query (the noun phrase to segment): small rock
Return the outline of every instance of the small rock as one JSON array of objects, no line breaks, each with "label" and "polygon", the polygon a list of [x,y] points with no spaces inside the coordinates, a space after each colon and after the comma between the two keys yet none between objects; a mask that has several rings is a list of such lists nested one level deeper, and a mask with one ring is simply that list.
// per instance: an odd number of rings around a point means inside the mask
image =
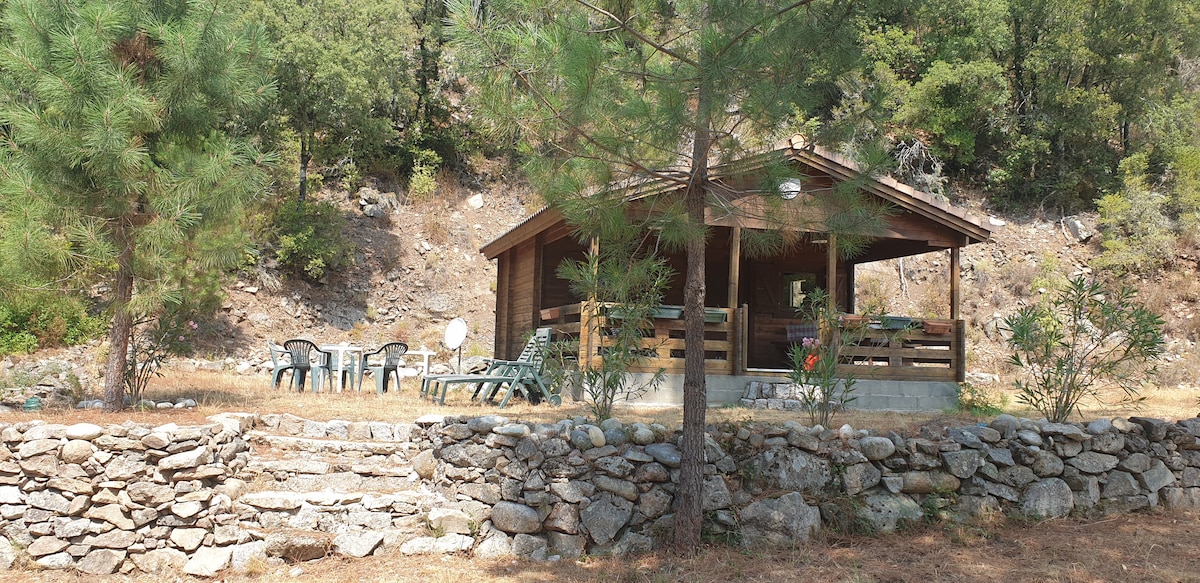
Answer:
[{"label": "small rock", "polygon": [[384,533],[377,531],[351,531],[340,534],[333,539],[333,548],[336,553],[355,558],[361,558],[370,554],[381,545],[384,539]]},{"label": "small rock", "polygon": [[184,566],[183,573],[199,577],[211,577],[230,565],[233,551],[231,547],[200,547],[192,556]]},{"label": "small rock", "polygon": [[103,428],[97,425],[89,423],[79,423],[67,427],[64,434],[67,439],[74,439],[90,441],[98,437],[103,434]]}]

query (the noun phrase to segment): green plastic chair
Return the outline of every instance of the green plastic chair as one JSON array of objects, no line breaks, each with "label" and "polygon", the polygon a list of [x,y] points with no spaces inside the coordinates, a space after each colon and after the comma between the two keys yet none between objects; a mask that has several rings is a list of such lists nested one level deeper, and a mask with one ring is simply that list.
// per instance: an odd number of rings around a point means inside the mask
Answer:
[{"label": "green plastic chair", "polygon": [[272,375],[272,389],[279,389],[282,376],[285,372],[291,371],[292,376],[295,377],[295,369],[290,360],[290,353],[282,346],[277,344],[272,341],[267,341],[273,368]]},{"label": "green plastic chair", "polygon": [[322,350],[314,343],[308,340],[300,339],[291,339],[284,342],[284,349],[290,354],[291,364],[293,371],[293,388],[302,392],[306,377],[311,372],[310,384],[312,392],[316,393],[323,382],[329,382],[332,389],[332,371],[330,367],[332,360],[332,355],[328,352]]},{"label": "green plastic chair", "polygon": [[[401,357],[407,352],[408,348],[407,344],[402,342],[393,342],[386,344],[372,352],[363,354],[358,369],[358,378],[357,387],[361,390],[364,373],[368,371],[372,372],[376,382],[377,393],[382,394],[387,392],[390,378],[395,377],[397,388],[401,385],[398,369],[403,362]],[[379,355],[383,353],[383,363],[371,365],[370,357]]]}]

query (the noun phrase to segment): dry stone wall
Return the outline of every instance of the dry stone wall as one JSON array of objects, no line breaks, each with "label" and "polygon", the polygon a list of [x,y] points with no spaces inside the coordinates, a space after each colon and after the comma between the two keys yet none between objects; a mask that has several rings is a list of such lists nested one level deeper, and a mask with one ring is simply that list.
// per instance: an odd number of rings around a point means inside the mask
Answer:
[{"label": "dry stone wall", "polygon": [[[549,424],[513,422],[503,417],[424,417],[413,423],[313,421],[289,415],[222,414],[199,426],[0,424],[0,567],[70,569],[90,574],[179,572],[208,577],[223,570],[252,571],[277,562],[309,560],[333,553],[359,558],[391,546],[406,554],[469,552],[482,557],[517,556],[540,560],[591,553],[648,551],[670,531],[680,457],[678,432],[659,425],[605,423],[595,426],[578,419]],[[918,436],[881,435],[859,430],[751,423],[711,426],[706,438],[703,498],[707,531],[750,546],[793,544],[826,527],[890,531],[910,521],[1009,512],[1048,517],[1125,512],[1155,507],[1200,509],[1200,418],[1171,422],[1147,418],[1100,420],[1086,425],[1037,422],[1004,415],[985,425],[922,429]]]}]

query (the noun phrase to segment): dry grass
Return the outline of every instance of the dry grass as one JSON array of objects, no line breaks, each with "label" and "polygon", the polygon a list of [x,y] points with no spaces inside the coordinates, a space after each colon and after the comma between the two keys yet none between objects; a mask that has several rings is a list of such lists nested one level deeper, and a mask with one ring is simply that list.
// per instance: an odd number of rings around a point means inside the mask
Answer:
[{"label": "dry grass", "polygon": [[[589,411],[585,404],[568,402],[561,407],[533,406],[516,398],[503,410],[472,402],[466,385],[453,385],[444,407],[418,397],[420,380],[405,378],[400,390],[377,395],[369,378],[362,392],[324,393],[297,393],[284,388],[273,390],[265,376],[241,376],[223,373],[194,372],[185,374],[177,373],[152,380],[146,396],[158,400],[190,398],[199,402],[195,410],[128,411],[117,413],[69,409],[40,411],[36,417],[58,423],[119,423],[129,420],[153,424],[203,422],[206,417],[220,412],[289,413],[312,420],[383,421],[398,422],[411,421],[425,414],[462,415],[499,414],[514,419],[542,422],[553,422],[576,416],[589,417]],[[1194,417],[1200,410],[1200,388],[1194,385],[1189,388],[1150,388],[1141,393],[1146,399],[1140,408],[1107,406],[1097,403],[1085,404],[1084,418],[1142,415],[1171,419]],[[901,412],[849,410],[835,417],[835,426],[847,423],[854,427],[911,434],[923,424],[947,425],[973,423],[979,420],[959,411],[925,412]],[[706,417],[709,424],[756,422],[782,422],[792,420],[807,424],[807,416],[801,412],[756,410],[730,406],[709,409]],[[682,424],[682,407],[618,407],[616,416],[624,422],[656,422],[672,428]],[[991,389],[996,394],[1004,394],[1009,398],[1005,411],[1019,416],[1041,417],[1034,412],[1019,406],[1011,389]],[[16,413],[0,414],[0,422],[29,420],[32,414]]]},{"label": "dry grass", "polygon": [[[222,580],[228,583],[281,583],[286,581],[455,583],[461,581],[485,581],[491,583],[686,583],[781,582],[930,583],[976,581],[1088,583],[1120,581],[1159,582],[1200,582],[1200,554],[1193,543],[1200,534],[1200,515],[1157,513],[1121,516],[1094,521],[1058,520],[1041,523],[927,526],[894,535],[845,537],[828,533],[811,542],[788,549],[767,550],[715,545],[702,547],[696,557],[679,557],[665,551],[632,557],[596,557],[541,563],[511,560],[489,561],[460,556],[434,557],[406,557],[395,551],[359,560],[331,557],[302,564],[268,567],[253,575],[226,575]],[[24,572],[19,575],[23,581],[72,582],[92,581],[94,577],[52,572]],[[162,577],[113,577],[109,581],[163,582]]]}]

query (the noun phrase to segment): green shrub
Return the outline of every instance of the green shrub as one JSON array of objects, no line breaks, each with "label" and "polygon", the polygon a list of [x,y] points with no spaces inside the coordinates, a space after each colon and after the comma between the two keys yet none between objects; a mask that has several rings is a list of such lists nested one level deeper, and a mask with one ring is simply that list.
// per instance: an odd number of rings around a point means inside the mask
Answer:
[{"label": "green shrub", "polygon": [[68,296],[52,295],[48,293],[13,294],[0,303],[0,354],[29,353],[41,348],[75,345],[99,336],[107,330],[107,323],[102,317],[89,314],[82,300]]},{"label": "green shrub", "polygon": [[13,315],[7,307],[0,305],[0,356],[19,353],[30,353],[37,349],[37,339],[30,333],[22,329],[18,323],[14,322]]},{"label": "green shrub", "polygon": [[1004,407],[1008,406],[1008,398],[1005,394],[988,390],[969,382],[963,382],[959,384],[958,397],[958,409],[975,417],[990,417],[998,415],[1004,412]]},{"label": "green shrub", "polygon": [[932,65],[921,80],[913,84],[907,98],[897,115],[902,122],[920,127],[935,138],[931,144],[937,157],[965,165],[975,160],[978,140],[988,141],[989,137],[999,133],[998,120],[1009,98],[1008,88],[1002,67],[989,61],[973,61],[965,63],[949,63],[938,61]]},{"label": "green shrub", "polygon": [[411,152],[413,160],[412,170],[409,180],[409,198],[415,202],[422,202],[430,199],[437,189],[437,182],[436,175],[442,163],[441,157],[433,150],[418,148],[413,148]]},{"label": "green shrub", "polygon": [[1162,266],[1171,259],[1175,245],[1175,235],[1172,229],[1172,222],[1167,214],[1169,199],[1166,193],[1151,187],[1147,175],[1148,157],[1145,153],[1128,157],[1121,164],[1125,184],[1121,191],[1106,195],[1098,201],[1103,251],[1092,263],[1094,268],[1123,273],[1148,273]]},{"label": "green shrub", "polygon": [[792,383],[802,388],[800,399],[803,410],[807,412],[812,425],[832,426],[833,418],[857,398],[853,395],[857,381],[853,374],[839,372],[838,346],[856,344],[862,339],[866,329],[865,325],[841,325],[841,315],[835,307],[830,305],[828,294],[823,289],[817,288],[808,294],[801,306],[797,308],[797,317],[805,321],[816,323],[820,331],[817,337],[805,337],[787,351],[790,364],[788,376]]},{"label": "green shrub", "polygon": [[[660,305],[673,273],[665,260],[653,254],[637,254],[629,242],[614,240],[598,254],[587,254],[583,260],[568,260],[559,265],[558,272],[560,277],[571,282],[572,290],[580,297],[594,297],[610,306],[606,319],[598,318],[591,319],[591,329],[582,333],[604,337],[604,346],[599,355],[599,362],[584,363],[579,378],[591,412],[595,420],[602,421],[612,416],[614,404],[622,400],[634,400],[659,387],[665,378],[665,369],[660,368],[644,380],[636,380],[627,373],[655,354],[659,346],[648,346],[652,339],[646,337],[646,330],[653,330],[654,314]],[[564,347],[556,346],[561,360]]]},{"label": "green shrub", "polygon": [[1164,350],[1161,318],[1136,302],[1136,292],[1130,287],[1113,292],[1098,282],[1078,277],[1071,280],[1049,301],[1027,306],[1004,320],[1011,333],[1008,344],[1014,350],[1009,362],[1025,371],[1027,378],[1014,381],[1019,391],[1018,400],[1042,413],[1052,422],[1064,422],[1078,407],[1083,397],[1099,398],[1102,385],[1109,383],[1123,390],[1122,403],[1137,402],[1140,384],[1155,374],[1157,362]]},{"label": "green shrub", "polygon": [[315,280],[323,277],[327,269],[337,269],[347,264],[353,247],[344,234],[345,219],[335,205],[329,202],[322,201],[303,204],[289,203],[281,205],[277,210],[272,223],[276,241],[276,256],[282,268],[295,274],[305,276]]}]

